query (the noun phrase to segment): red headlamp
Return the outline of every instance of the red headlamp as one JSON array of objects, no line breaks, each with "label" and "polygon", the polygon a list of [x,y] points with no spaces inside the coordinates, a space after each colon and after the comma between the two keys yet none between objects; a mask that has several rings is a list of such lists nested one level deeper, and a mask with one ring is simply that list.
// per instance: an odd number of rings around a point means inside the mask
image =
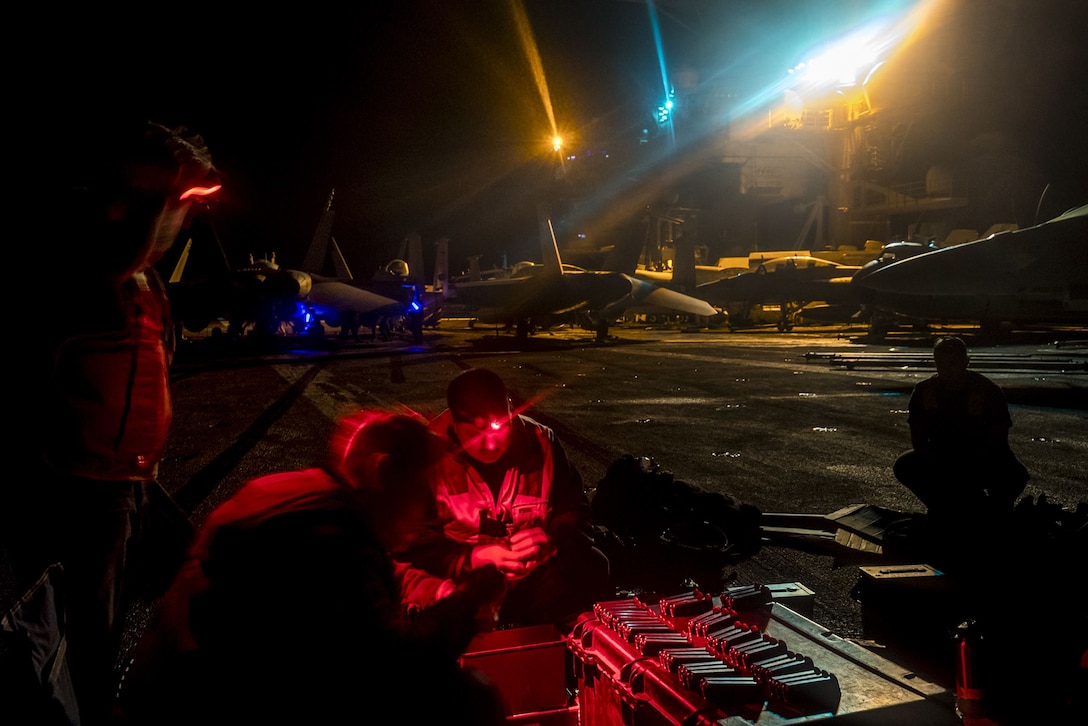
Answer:
[{"label": "red headlamp", "polygon": [[475,416],[455,415],[454,418],[456,422],[469,425],[480,431],[491,433],[495,433],[501,431],[509,425],[509,417]]},{"label": "red headlamp", "polygon": [[195,186],[188,189],[181,193],[178,200],[185,200],[192,197],[207,197],[215,194],[222,189],[222,184],[216,184],[214,185],[205,187],[201,186]]}]

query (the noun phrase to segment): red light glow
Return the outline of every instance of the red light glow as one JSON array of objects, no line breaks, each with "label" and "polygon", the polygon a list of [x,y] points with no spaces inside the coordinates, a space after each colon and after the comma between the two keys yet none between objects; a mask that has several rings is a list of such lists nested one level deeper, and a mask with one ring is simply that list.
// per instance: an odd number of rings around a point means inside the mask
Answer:
[{"label": "red light glow", "polygon": [[222,185],[218,184],[208,187],[193,187],[186,190],[179,196],[179,200],[184,200],[191,197],[206,197],[217,193],[222,187]]}]

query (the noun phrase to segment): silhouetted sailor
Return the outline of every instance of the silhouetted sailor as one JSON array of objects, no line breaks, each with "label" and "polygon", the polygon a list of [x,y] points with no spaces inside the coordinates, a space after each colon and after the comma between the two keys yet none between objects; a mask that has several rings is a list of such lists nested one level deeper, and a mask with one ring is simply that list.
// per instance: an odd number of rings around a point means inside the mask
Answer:
[{"label": "silhouetted sailor", "polygon": [[967,348],[961,337],[938,338],[933,350],[936,374],[918,383],[913,390],[908,407],[912,449],[899,456],[894,465],[895,476],[925,504],[930,514],[940,517],[965,515],[969,517],[1009,512],[1030,476],[1010,447],[1008,435],[1012,422],[1006,399],[1000,387],[983,375],[968,369],[969,359]]}]

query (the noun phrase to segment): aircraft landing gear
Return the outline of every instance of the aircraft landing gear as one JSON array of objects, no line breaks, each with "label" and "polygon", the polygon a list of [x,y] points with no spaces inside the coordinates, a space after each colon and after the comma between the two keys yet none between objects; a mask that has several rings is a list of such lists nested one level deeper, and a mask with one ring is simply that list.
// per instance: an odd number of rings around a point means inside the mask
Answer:
[{"label": "aircraft landing gear", "polygon": [[531,331],[531,321],[523,319],[518,321],[516,327],[516,340],[527,340],[527,339]]},{"label": "aircraft landing gear", "polygon": [[872,311],[869,316],[869,320],[867,336],[871,340],[883,340],[894,325],[890,317],[880,311]]},{"label": "aircraft landing gear", "polygon": [[803,305],[795,305],[791,303],[782,303],[780,306],[780,315],[777,324],[777,329],[781,332],[790,332],[794,328],[796,318]]}]

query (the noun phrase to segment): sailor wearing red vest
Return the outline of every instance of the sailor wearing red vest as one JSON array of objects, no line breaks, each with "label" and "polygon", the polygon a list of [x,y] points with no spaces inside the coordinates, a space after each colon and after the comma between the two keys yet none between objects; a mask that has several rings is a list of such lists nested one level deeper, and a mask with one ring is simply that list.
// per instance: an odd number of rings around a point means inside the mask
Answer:
[{"label": "sailor wearing red vest", "polygon": [[448,408],[431,422],[430,428],[444,438],[450,453],[436,482],[435,496],[438,519],[434,528],[420,537],[404,556],[422,569],[453,579],[482,566],[494,565],[507,576],[507,594],[496,619],[496,627],[526,626],[550,623],[565,631],[597,601],[608,597],[608,559],[593,545],[590,507],[580,474],[570,462],[554,431],[527,415],[513,412],[505,384],[495,372],[484,369],[471,369],[458,375],[447,387]]},{"label": "sailor wearing red vest", "polygon": [[[164,287],[154,267],[179,236],[195,203],[220,189],[218,176],[203,138],[182,127],[172,128],[141,120],[96,129],[73,124],[67,136],[55,139],[40,153],[55,155],[48,186],[38,191],[50,200],[48,251],[49,283],[37,303],[42,324],[32,326],[33,346],[18,361],[29,366],[16,380],[37,398],[28,420],[17,426],[15,450],[32,465],[4,486],[0,503],[0,527],[17,587],[28,591],[47,572],[57,571],[63,599],[67,662],[78,707],[78,723],[87,726],[105,722],[116,686],[115,670],[126,604],[134,595],[156,595],[144,587],[152,578],[167,583],[177,562],[147,564],[138,578],[135,568],[150,548],[145,545],[158,511],[168,513],[179,532],[178,555],[187,545],[188,521],[155,481],[172,418],[168,371],[173,351],[173,326]],[[43,684],[44,701],[62,701],[71,721],[72,700],[54,684]],[[16,690],[33,701],[33,687]]]}]

